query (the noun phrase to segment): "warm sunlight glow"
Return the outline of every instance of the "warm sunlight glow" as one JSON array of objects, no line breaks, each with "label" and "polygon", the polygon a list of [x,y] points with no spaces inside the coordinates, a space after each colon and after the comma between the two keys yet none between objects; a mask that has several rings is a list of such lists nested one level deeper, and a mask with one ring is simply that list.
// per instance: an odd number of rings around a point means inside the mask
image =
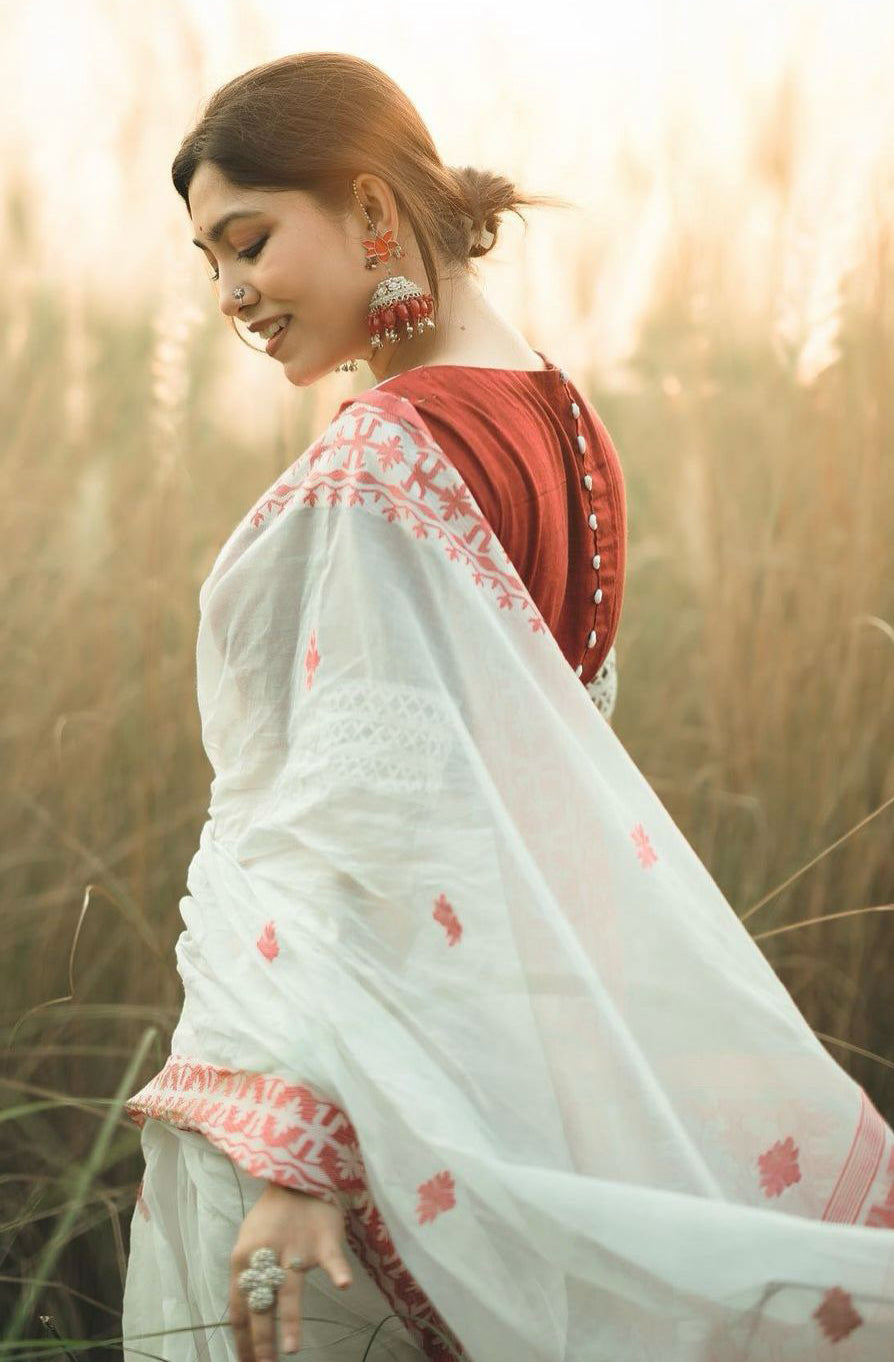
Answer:
[{"label": "warm sunlight glow", "polygon": [[805,381],[822,368],[835,348],[827,317],[894,136],[889,74],[894,50],[894,11],[883,3],[773,3],[739,0],[716,4],[630,0],[625,5],[558,3],[545,23],[541,6],[453,4],[434,19],[430,7],[406,8],[395,23],[377,29],[357,0],[322,9],[273,0],[255,4],[192,0],[173,9],[37,0],[5,15],[3,84],[7,97],[4,166],[36,187],[29,207],[41,242],[39,268],[60,281],[130,305],[172,284],[168,265],[201,308],[209,305],[203,275],[189,251],[189,222],[170,184],[169,167],[176,145],[214,87],[242,69],[294,49],[350,50],[383,66],[417,103],[447,162],[476,163],[504,171],[526,186],[575,199],[579,212],[531,212],[527,234],[513,217],[482,275],[496,303],[572,364],[585,358],[619,384],[640,331],[644,311],[689,229],[707,217],[735,248],[729,251],[725,283],[744,317],[765,311],[766,251],[784,246],[776,320],[780,343],[797,350]]}]

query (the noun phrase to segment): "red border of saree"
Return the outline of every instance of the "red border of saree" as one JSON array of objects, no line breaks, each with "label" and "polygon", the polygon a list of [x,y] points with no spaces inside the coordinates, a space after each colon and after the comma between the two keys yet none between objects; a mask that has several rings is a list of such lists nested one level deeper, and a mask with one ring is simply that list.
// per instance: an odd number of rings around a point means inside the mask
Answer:
[{"label": "red border of saree", "polygon": [[[305,1085],[290,1083],[274,1075],[228,1069],[173,1054],[162,1070],[125,1104],[125,1111],[141,1127],[149,1117],[202,1134],[250,1175],[320,1197],[344,1210],[346,1239],[410,1334],[432,1362],[464,1362],[463,1349],[402,1261],[370,1192],[356,1131],[343,1111]],[[425,1183],[418,1188],[417,1218],[421,1224],[434,1218],[444,1203],[444,1187]]]}]

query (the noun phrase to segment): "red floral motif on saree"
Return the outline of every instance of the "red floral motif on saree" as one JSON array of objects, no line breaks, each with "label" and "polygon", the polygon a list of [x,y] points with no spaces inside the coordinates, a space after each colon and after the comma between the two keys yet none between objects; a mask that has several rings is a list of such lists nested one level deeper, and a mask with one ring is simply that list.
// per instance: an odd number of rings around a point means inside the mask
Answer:
[{"label": "red floral motif on saree", "polygon": [[[350,1246],[430,1362],[467,1362],[461,1345],[402,1262],[386,1224],[371,1196],[356,1130],[343,1111],[305,1085],[288,1083],[277,1076],[255,1072],[230,1070],[172,1055],[163,1069],[124,1105],[129,1116],[141,1127],[149,1116],[187,1130],[199,1131],[248,1174],[320,1197],[344,1211],[346,1237]],[[433,1216],[453,1203],[453,1179],[443,1172],[418,1189]]]},{"label": "red floral motif on saree", "polygon": [[451,947],[458,942],[462,934],[462,927],[451,905],[444,894],[441,894],[435,902],[436,905],[432,917],[444,926],[448,937],[448,943]]},{"label": "red floral motif on saree", "polygon": [[417,1208],[417,1217],[420,1224],[433,1220],[440,1213],[451,1208],[456,1204],[454,1179],[448,1170],[443,1170],[418,1187],[419,1201]]},{"label": "red floral motif on saree", "polygon": [[801,1174],[798,1162],[798,1149],[790,1135],[783,1141],[778,1141],[768,1150],[759,1156],[757,1161],[761,1172],[761,1185],[767,1197],[779,1196],[785,1188],[800,1181]]},{"label": "red floral motif on saree", "polygon": [[311,690],[314,678],[316,668],[319,664],[320,660],[320,656],[316,646],[316,630],[311,632],[308,649],[305,656],[306,680],[306,687],[308,691]]},{"label": "red floral motif on saree", "polygon": [[276,937],[274,921],[269,921],[264,927],[261,935],[256,942],[258,949],[269,961],[273,961],[279,953],[280,949]]},{"label": "red floral motif on saree", "polygon": [[648,868],[658,860],[657,855],[652,847],[647,833],[642,824],[638,824],[632,831],[631,836],[634,842],[639,860],[643,868]]},{"label": "red floral motif on saree", "polygon": [[849,1293],[836,1286],[826,1292],[821,1304],[814,1313],[823,1332],[829,1340],[836,1343],[847,1336],[856,1328],[864,1322],[862,1316],[854,1309],[852,1299]]}]

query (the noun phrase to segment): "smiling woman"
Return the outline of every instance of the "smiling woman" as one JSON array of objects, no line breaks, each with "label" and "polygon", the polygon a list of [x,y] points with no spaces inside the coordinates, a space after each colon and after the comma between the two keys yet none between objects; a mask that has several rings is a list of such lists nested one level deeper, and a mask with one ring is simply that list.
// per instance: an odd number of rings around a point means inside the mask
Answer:
[{"label": "smiling woman", "polygon": [[[148,1352],[172,1362],[265,1362],[298,1345],[324,1361],[428,1358],[432,1362],[809,1362],[841,1356],[888,1362],[894,1324],[894,1130],[829,1055],[612,729],[627,523],[624,478],[608,430],[576,384],[487,304],[470,275],[470,257],[494,244],[501,212],[525,200],[500,176],[444,167],[415,109],[383,73],[352,56],[308,52],[247,73],[217,92],[173,164],[198,244],[216,270],[221,312],[263,331],[290,320],[267,344],[292,384],[309,384],[349,356],[364,356],[380,382],[342,401],[325,430],[261,494],[226,539],[201,590],[196,662],[202,740],[214,771],[207,821],[188,871],[176,957],[185,997],[166,1062],[126,1104],[141,1129],[146,1171],[133,1217],[123,1317],[126,1362]],[[370,271],[395,257],[406,271],[370,289]]]},{"label": "smiling woman", "polygon": [[[502,214],[525,204],[568,206],[561,198],[522,195],[507,178],[471,168],[445,167],[420,116],[401,90],[374,66],[342,53],[304,53],[247,72],[214,94],[198,127],[185,140],[172,166],[174,183],[191,214],[195,245],[207,254],[225,315],[252,323],[252,330],[283,315],[300,320],[275,346],[288,380],[303,387],[337,366],[355,367],[358,356],[367,360],[377,378],[392,376],[410,363],[447,362],[460,355],[467,362],[537,368],[537,360],[524,338],[488,303],[472,275],[472,260],[494,248]],[[370,270],[392,257],[404,259],[406,289],[387,300],[397,313],[375,335],[370,332]],[[409,323],[417,339],[409,360],[397,342]],[[333,99],[332,90],[350,91],[350,97]]]}]

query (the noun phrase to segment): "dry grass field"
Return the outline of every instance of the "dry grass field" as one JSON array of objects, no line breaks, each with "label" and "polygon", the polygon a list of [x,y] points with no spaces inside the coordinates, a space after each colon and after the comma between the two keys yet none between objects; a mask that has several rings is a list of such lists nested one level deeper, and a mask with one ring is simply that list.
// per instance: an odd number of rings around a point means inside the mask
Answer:
[{"label": "dry grass field", "polygon": [[[347,388],[367,385],[366,369],[322,394],[291,389],[274,437],[259,444],[247,429],[220,435],[216,366],[236,342],[212,304],[184,320],[93,295],[76,308],[44,278],[29,230],[28,181],[19,178],[5,189],[5,258],[27,263],[0,365],[0,543],[2,802],[3,1067],[0,1078],[0,1358],[60,1356],[53,1327],[71,1356],[110,1345],[118,1333],[128,1225],[142,1168],[137,1129],[120,1113],[121,1100],[162,1064],[181,998],[173,954],[186,871],[207,809],[210,768],[201,746],[193,674],[198,589],[227,533],[264,487],[313,439]],[[809,237],[799,249],[785,230],[796,157],[768,131],[742,174],[775,204],[757,266],[765,292],[744,300],[735,287],[740,246],[722,214],[691,211],[663,261],[622,384],[608,383],[598,364],[572,366],[612,434],[626,473],[630,527],[629,566],[618,646],[620,687],[613,727],[837,1061],[860,1082],[889,1121],[894,1120],[894,856],[894,228],[890,185],[867,206],[848,265],[825,287],[823,258]],[[585,240],[570,243],[565,263],[583,280],[592,255]],[[513,318],[546,353],[534,313]]]}]

